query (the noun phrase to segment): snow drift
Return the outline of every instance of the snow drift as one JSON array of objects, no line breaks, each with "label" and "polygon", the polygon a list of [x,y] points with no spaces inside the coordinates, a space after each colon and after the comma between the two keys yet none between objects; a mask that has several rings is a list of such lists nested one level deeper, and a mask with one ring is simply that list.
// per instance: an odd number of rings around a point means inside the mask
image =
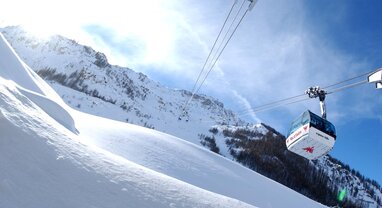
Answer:
[{"label": "snow drift", "polygon": [[31,101],[20,93],[12,82],[2,80],[0,87],[0,129],[1,133],[0,146],[0,188],[0,207],[135,207],[250,207],[248,204],[206,191],[135,164],[115,155],[95,147],[80,143],[78,137],[58,124]]},{"label": "snow drift", "polygon": [[6,79],[11,80],[15,82],[18,89],[20,91],[31,100],[38,106],[53,118],[61,124],[73,132],[75,132],[75,125],[73,119],[63,106],[66,106],[64,102],[55,91],[21,60],[15,52],[11,47],[2,34],[0,34],[0,49],[1,53],[0,60],[0,77]]}]

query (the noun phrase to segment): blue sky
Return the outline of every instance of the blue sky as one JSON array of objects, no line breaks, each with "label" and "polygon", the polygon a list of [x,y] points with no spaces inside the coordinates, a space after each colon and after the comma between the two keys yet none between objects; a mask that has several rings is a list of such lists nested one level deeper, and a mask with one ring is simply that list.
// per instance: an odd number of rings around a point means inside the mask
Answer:
[{"label": "blue sky", "polygon": [[[382,8],[382,1],[359,1],[331,1],[309,2],[312,4],[306,4],[307,11],[310,13],[308,20],[315,28],[322,37],[323,41],[326,41],[340,53],[344,54],[351,57],[356,61],[363,62],[372,69],[381,67],[382,47],[382,15],[380,12]],[[367,176],[382,183],[382,166],[379,164],[382,159],[382,103],[381,101],[382,91],[373,90],[371,86],[366,85],[358,89],[349,89],[349,92],[345,92],[341,94],[341,105],[356,106],[359,110],[353,110],[343,109],[346,113],[342,121],[337,121],[338,140],[336,145],[331,154],[336,157],[349,164],[354,168],[359,170]],[[358,72],[367,71],[367,68],[362,67],[353,69]]]},{"label": "blue sky", "polygon": [[[378,0],[333,1],[329,0],[312,1],[298,0],[259,0],[256,6],[246,17],[201,90],[201,92],[215,97],[224,102],[228,108],[239,111],[291,96],[298,95],[311,86],[326,86],[363,73],[382,67],[382,2]],[[46,36],[57,33],[71,38],[105,53],[111,63],[129,67],[143,73],[169,87],[184,89],[191,89],[233,0],[155,0],[135,1],[131,0],[89,1],[79,1],[69,0],[61,3],[44,0],[27,1],[15,0],[0,8],[0,26],[12,24],[22,24],[27,29],[41,36]],[[379,163],[382,159],[382,91],[376,91],[372,85],[365,85],[337,93],[327,96],[328,119],[337,126],[338,138],[336,144],[331,154],[367,176],[382,184],[382,167]],[[291,121],[307,108],[319,114],[319,107],[317,99],[245,116],[249,120],[266,123],[285,133]]]}]

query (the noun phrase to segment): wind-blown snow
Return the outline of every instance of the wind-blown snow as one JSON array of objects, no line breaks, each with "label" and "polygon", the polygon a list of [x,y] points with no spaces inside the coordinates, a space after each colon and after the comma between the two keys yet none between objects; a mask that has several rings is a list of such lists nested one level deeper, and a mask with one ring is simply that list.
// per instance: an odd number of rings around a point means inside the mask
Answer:
[{"label": "wind-blown snow", "polygon": [[1,108],[0,121],[1,140],[0,147],[0,188],[0,207],[114,207],[250,207],[249,205],[233,199],[212,193],[169,177],[133,163],[123,158],[89,145],[79,142],[80,138],[63,128],[26,97],[22,95],[13,84],[2,79],[0,87],[0,104]]},{"label": "wind-blown snow", "polygon": [[17,85],[18,90],[23,92],[23,94],[33,101],[37,105],[53,118],[71,131],[75,132],[75,124],[73,119],[63,106],[66,106],[63,101],[57,93],[48,85],[32,70],[21,60],[6,40],[2,34],[0,34],[0,49],[1,53],[0,60],[0,77],[10,80],[14,81]]},{"label": "wind-blown snow", "polygon": [[131,161],[149,168],[210,191],[232,197],[248,203],[261,207],[300,207],[307,203],[314,207],[320,207],[318,203],[312,203],[312,201],[304,196],[257,173],[227,159],[221,156],[212,154],[210,151],[170,135],[153,130],[133,125],[106,119],[81,113],[76,113],[75,118],[79,120],[87,120],[91,122],[78,124],[82,137],[98,146],[106,149]]},{"label": "wind-blown snow", "polygon": [[[250,207],[254,206],[267,207],[324,207],[290,189],[222,157],[183,140],[157,131],[77,112],[66,106],[53,90],[33,73],[17,56],[2,36],[0,42],[0,176],[0,207],[140,207]],[[78,130],[78,136],[72,132],[75,126]]]},{"label": "wind-blown snow", "polygon": [[1,70],[0,72],[0,76],[5,79],[12,80],[20,86],[36,93],[41,94],[50,98],[63,104],[63,102],[58,94],[47,84],[32,70],[23,62],[10,45],[6,40],[4,36],[0,32],[0,49],[1,53],[0,60],[0,66]]}]

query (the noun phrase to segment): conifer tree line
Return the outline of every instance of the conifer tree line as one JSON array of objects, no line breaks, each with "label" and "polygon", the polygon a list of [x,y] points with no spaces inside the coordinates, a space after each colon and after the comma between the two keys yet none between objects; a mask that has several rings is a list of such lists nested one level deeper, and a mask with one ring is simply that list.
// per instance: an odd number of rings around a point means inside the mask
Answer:
[{"label": "conifer tree line", "polygon": [[[215,139],[219,134],[223,136],[230,153],[236,161],[253,170],[294,190],[312,199],[328,206],[352,207],[356,208],[361,207],[368,207],[368,203],[360,199],[358,201],[360,191],[357,185],[351,186],[352,180],[351,175],[358,177],[364,187],[363,191],[376,201],[382,207],[382,201],[376,194],[374,188],[382,192],[381,186],[375,180],[371,180],[365,177],[358,171],[352,169],[347,165],[329,155],[325,166],[335,168],[346,175],[341,177],[328,174],[325,170],[328,167],[324,167],[316,161],[310,161],[287,150],[285,144],[285,137],[274,129],[264,124],[263,124],[269,131],[265,134],[263,134],[245,127],[232,129],[226,128],[220,132],[216,127],[210,129],[211,135],[199,135],[200,143],[213,151],[219,154],[219,147],[217,147]],[[343,183],[350,185],[347,189],[347,196],[342,201],[338,200],[338,195],[342,188]]]}]

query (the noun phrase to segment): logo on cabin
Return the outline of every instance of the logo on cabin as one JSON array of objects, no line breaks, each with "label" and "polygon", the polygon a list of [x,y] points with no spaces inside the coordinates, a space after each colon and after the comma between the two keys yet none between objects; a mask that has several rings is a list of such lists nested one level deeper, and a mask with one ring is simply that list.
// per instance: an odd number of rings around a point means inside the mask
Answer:
[{"label": "logo on cabin", "polygon": [[313,153],[314,149],[313,145],[312,147],[307,147],[302,149],[309,153]]}]

